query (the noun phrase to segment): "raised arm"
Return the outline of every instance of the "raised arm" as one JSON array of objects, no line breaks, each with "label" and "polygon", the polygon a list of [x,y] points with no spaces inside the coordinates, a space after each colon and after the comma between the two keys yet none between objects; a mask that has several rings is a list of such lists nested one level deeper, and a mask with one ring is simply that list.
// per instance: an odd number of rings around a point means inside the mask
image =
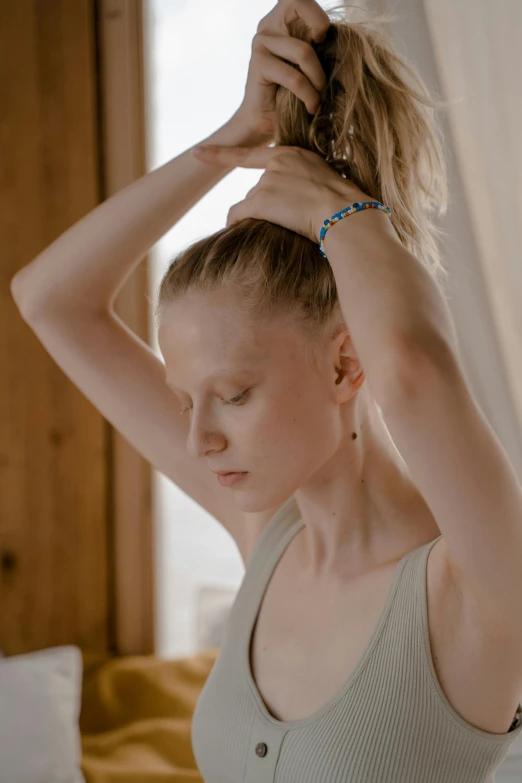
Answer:
[{"label": "raised arm", "polygon": [[[113,302],[125,281],[147,252],[177,221],[235,166],[208,166],[195,158],[190,148],[171,161],[134,182],[104,202],[65,232],[11,279],[11,291],[22,315],[27,318],[44,309],[46,314],[58,307],[61,312],[95,311],[111,311]],[[278,3],[261,21],[254,37],[243,102],[229,121],[201,143],[229,146],[248,146],[267,145],[276,140],[276,94],[279,85],[285,86],[304,102],[311,115],[317,111],[326,82],[324,71],[311,44],[281,33],[288,19],[295,16],[292,0]],[[322,41],[330,24],[329,17],[315,0],[300,3],[300,15],[310,29],[314,41]]]},{"label": "raised arm", "polygon": [[[194,158],[190,148],[161,167],[143,176],[105,201],[71,227],[14,276],[11,282],[11,291],[21,313],[30,317],[44,310],[47,314],[53,310],[78,312],[78,307],[84,311],[109,311],[121,287],[152,245],[235,166],[212,168]],[[263,137],[249,127],[238,111],[228,122],[206,139],[207,143],[248,145],[264,142]]]},{"label": "raised arm", "polygon": [[[134,182],[104,202],[65,232],[11,279],[11,291],[21,313],[25,317],[59,308],[61,312],[77,312],[79,308],[94,312],[111,311],[113,302],[125,281],[153,244],[235,166],[208,166],[195,158],[190,148],[171,161]],[[326,83],[324,71],[311,44],[281,33],[286,27],[287,20],[295,16],[292,0],[278,3],[260,22],[253,42],[243,102],[231,119],[202,143],[229,146],[267,145],[276,140],[276,94],[279,85],[285,86],[304,102],[310,114],[317,112]],[[329,17],[315,0],[305,0],[298,11],[316,43],[323,40],[330,25]]]}]

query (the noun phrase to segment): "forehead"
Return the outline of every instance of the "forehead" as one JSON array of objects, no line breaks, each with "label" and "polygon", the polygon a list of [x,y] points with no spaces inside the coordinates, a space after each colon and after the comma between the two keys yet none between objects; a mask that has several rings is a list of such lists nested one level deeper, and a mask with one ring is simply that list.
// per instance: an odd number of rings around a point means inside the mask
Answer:
[{"label": "forehead", "polygon": [[212,292],[208,293],[187,294],[180,300],[168,305],[163,314],[158,331],[158,339],[162,352],[171,356],[188,352],[218,360],[225,358],[235,361],[241,361],[265,358],[271,341],[277,328],[274,324],[257,321],[245,315],[237,306],[237,299],[227,292]]},{"label": "forehead", "polygon": [[286,367],[296,353],[296,337],[284,319],[274,319],[269,322],[255,320],[242,313],[237,306],[237,300],[228,293],[219,295],[197,294],[184,297],[166,307],[159,326],[158,341],[166,363],[167,384],[181,388],[196,387],[210,379],[214,375],[261,369],[272,361],[283,360]]}]

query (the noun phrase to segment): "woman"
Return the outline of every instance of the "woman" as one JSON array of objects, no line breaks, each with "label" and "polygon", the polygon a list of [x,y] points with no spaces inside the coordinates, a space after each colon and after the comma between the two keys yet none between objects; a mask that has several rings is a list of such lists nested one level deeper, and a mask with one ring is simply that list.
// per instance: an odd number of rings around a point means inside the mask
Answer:
[{"label": "woman", "polygon": [[[370,23],[326,12],[313,0],[281,0],[257,27],[243,104],[230,121],[206,141],[215,145],[197,160],[192,149],[114,196],[69,230],[23,271],[12,287],[23,315],[60,366],[131,443],[225,525],[237,543],[247,569],[226,627],[223,644],[195,711],[192,738],[196,760],[206,783],[245,781],[387,783],[477,783],[488,780],[522,730],[522,575],[522,497],[514,472],[466,385],[460,364],[454,326],[439,283],[445,278],[428,213],[446,208],[445,169],[430,100],[421,81]],[[161,283],[157,302],[158,336],[166,367],[118,322],[110,308],[122,283],[150,246],[235,165],[265,169],[257,185],[230,211],[226,228],[191,245],[171,264]],[[188,415],[172,418],[173,391]]]}]

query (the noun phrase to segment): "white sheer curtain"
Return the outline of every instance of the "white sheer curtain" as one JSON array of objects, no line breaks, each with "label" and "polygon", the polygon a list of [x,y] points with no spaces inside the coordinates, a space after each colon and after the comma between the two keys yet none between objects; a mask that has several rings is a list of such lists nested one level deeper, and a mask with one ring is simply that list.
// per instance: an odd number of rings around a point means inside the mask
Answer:
[{"label": "white sheer curtain", "polygon": [[440,115],[446,140],[450,194],[448,213],[440,224],[449,236],[440,243],[445,262],[451,274],[451,307],[457,327],[466,374],[482,409],[502,442],[522,482],[522,268],[521,259],[522,153],[520,145],[522,134],[522,90],[520,84],[520,52],[522,48],[522,3],[518,0],[422,0],[380,0],[379,6],[397,17],[390,30],[399,47],[416,66],[432,91],[452,104]]},{"label": "white sheer curtain", "polygon": [[[495,329],[504,370],[516,407],[518,422],[512,421],[515,428],[522,423],[522,177],[522,86],[520,81],[522,40],[522,3],[518,0],[503,0],[493,3],[488,0],[424,0],[427,21],[440,79],[448,98],[462,98],[451,106],[448,115],[464,191],[477,248],[476,259],[484,278],[492,322]],[[475,348],[480,353],[480,343]]]}]

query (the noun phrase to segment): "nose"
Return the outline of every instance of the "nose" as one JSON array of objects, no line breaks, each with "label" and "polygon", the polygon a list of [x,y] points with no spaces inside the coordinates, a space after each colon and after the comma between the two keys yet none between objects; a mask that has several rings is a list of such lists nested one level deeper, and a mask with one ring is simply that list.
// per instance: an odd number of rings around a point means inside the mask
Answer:
[{"label": "nose", "polygon": [[196,458],[205,456],[210,452],[223,449],[224,437],[214,428],[210,426],[211,422],[205,422],[201,414],[194,415],[190,412],[190,426],[186,445],[189,456]]}]

